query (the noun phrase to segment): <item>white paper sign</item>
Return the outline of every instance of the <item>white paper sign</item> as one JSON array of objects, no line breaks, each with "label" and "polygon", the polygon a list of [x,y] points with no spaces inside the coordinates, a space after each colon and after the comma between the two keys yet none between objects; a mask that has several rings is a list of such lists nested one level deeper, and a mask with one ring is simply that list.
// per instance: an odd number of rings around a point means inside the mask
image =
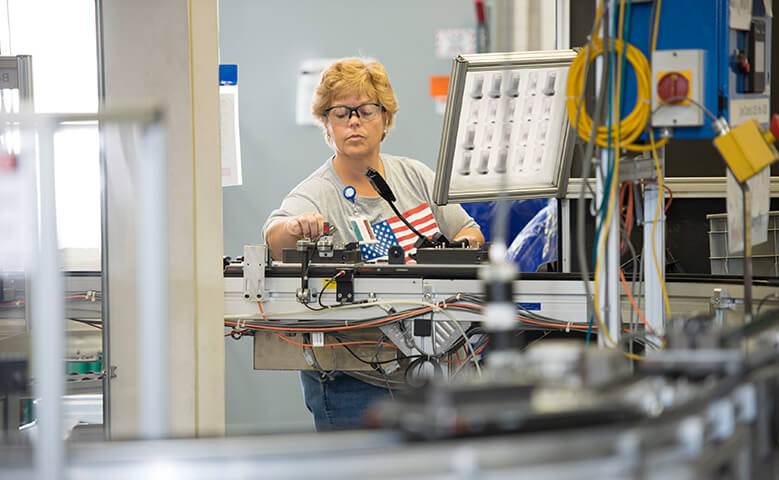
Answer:
[{"label": "white paper sign", "polygon": [[[752,245],[758,245],[767,241],[767,235],[770,201],[769,195],[770,169],[767,167],[747,181],[750,190],[752,233]],[[727,205],[728,227],[728,249],[730,253],[744,252],[743,236],[743,221],[744,217],[742,189],[728,168],[727,175]]]},{"label": "white paper sign", "polygon": [[436,32],[435,44],[437,57],[450,59],[462,54],[470,54],[476,52],[476,37],[473,29],[443,29]]},{"label": "white paper sign", "polygon": [[238,94],[238,85],[221,85],[220,89],[221,135],[221,152],[222,186],[234,186],[242,184],[242,170],[239,123]]},{"label": "white paper sign", "polygon": [[752,0],[730,0],[730,29],[750,30],[752,15]]},{"label": "white paper sign", "polygon": [[332,58],[321,58],[319,59],[310,59],[303,62],[300,68],[298,78],[296,100],[296,124],[301,125],[318,125],[311,112],[314,95],[324,69],[336,60]]}]

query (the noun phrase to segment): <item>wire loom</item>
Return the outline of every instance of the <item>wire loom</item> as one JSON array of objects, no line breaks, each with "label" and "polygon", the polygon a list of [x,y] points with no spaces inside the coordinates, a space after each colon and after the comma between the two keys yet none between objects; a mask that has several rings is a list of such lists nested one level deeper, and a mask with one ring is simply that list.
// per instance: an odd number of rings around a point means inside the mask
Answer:
[{"label": "wire loom", "polygon": [[[394,314],[375,317],[348,323],[341,321],[322,321],[312,320],[300,321],[296,320],[286,321],[258,320],[237,322],[228,320],[223,321],[226,327],[237,327],[244,333],[252,331],[267,331],[275,333],[284,340],[299,346],[313,346],[288,339],[282,333],[303,333],[324,332],[343,335],[347,331],[361,328],[376,327],[395,323],[420,317],[438,309],[473,312],[482,312],[483,299],[473,295],[461,294],[449,298],[435,305],[419,308],[408,309]],[[584,324],[577,324],[537,314],[518,304],[517,308],[522,314],[517,316],[517,320],[524,329],[554,329],[567,332],[574,331],[587,331],[588,325]],[[374,344],[378,342],[364,341],[323,344],[324,347],[363,344]],[[387,342],[383,342],[386,346],[395,347]],[[338,306],[331,309],[337,310]]]},{"label": "wire loom", "polygon": [[[635,71],[637,80],[637,97],[633,111],[618,123],[614,123],[610,129],[602,125],[596,128],[595,143],[599,146],[606,148],[613,148],[618,147],[633,151],[647,151],[652,150],[652,145],[642,145],[634,143],[645,129],[651,113],[651,71],[648,61],[642,52],[633,46],[618,39],[614,39],[612,45],[615,51],[621,56],[627,44],[626,56]],[[577,121],[577,114],[579,103],[584,91],[584,74],[586,65],[604,54],[604,38],[594,38],[587,48],[582,49],[572,62],[569,73],[567,84],[567,111],[571,125],[575,127],[579,135],[584,141],[588,141],[593,127],[593,121],[583,104]],[[609,144],[609,137],[620,138],[619,145]],[[663,139],[655,143],[655,148],[664,145],[669,139]]]}]

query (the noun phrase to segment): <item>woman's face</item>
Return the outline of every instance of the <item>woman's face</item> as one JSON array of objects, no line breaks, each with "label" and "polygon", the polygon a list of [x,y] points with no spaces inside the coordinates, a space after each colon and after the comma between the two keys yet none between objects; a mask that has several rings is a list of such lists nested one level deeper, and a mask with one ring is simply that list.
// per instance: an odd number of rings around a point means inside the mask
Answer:
[{"label": "woman's face", "polygon": [[[357,159],[368,159],[378,156],[386,122],[386,117],[383,109],[375,106],[378,102],[373,98],[364,95],[353,94],[335,98],[331,106],[331,110],[326,114],[326,127],[336,151],[336,155]],[[353,109],[360,106],[359,110],[353,111],[346,109],[332,108],[343,106]]]}]

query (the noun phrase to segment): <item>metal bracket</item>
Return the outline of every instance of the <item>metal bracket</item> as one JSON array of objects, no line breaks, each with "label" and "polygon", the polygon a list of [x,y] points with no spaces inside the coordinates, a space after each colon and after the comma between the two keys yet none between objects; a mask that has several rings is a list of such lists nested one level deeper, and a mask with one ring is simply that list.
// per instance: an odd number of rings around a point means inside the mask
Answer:
[{"label": "metal bracket", "polygon": [[351,303],[354,299],[354,269],[348,268],[341,269],[345,273],[336,279],[336,298],[339,303]]},{"label": "metal bracket", "polygon": [[116,372],[117,366],[113,365],[111,365],[108,370],[105,369],[101,370],[100,374],[100,378],[104,378],[107,374],[109,378],[115,378],[117,377]]},{"label": "metal bracket", "polygon": [[715,288],[713,291],[713,295],[710,300],[711,304],[715,311],[715,317],[717,325],[722,326],[724,321],[724,314],[725,310],[735,310],[737,304],[742,304],[744,300],[734,298],[730,296],[728,290],[724,288]]},{"label": "metal bracket", "polygon": [[619,182],[641,180],[652,180],[657,178],[656,170],[653,159],[647,152],[640,155],[624,157],[620,160],[619,177]]},{"label": "metal bracket", "polygon": [[258,301],[263,299],[264,294],[265,268],[267,264],[267,260],[268,250],[266,245],[244,245],[244,265],[243,269],[244,281],[244,298],[250,301]]},{"label": "metal bracket", "polygon": [[432,284],[431,284],[427,282],[423,282],[423,297],[424,301],[432,303],[435,297]]}]

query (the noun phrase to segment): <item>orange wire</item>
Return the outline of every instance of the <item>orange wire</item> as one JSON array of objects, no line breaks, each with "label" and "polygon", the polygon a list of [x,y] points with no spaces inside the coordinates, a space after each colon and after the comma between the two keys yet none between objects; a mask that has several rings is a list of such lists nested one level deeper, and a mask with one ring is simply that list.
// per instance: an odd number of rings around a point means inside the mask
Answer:
[{"label": "orange wire", "polygon": [[[432,307],[424,307],[417,310],[356,325],[351,325],[340,327],[307,328],[293,327],[280,327],[259,325],[248,323],[242,323],[241,325],[255,329],[263,330],[278,331],[303,332],[321,332],[346,330],[366,327],[424,313],[432,310]],[[528,319],[521,317],[516,317],[522,322],[545,327],[556,328],[565,328],[585,330],[591,327],[587,325],[565,325],[549,323]],[[481,307],[465,304],[453,303],[449,303],[448,306],[464,308],[481,311]],[[238,322],[224,321],[225,325],[238,326]],[[623,331],[629,332],[628,328]],[[593,328],[598,328],[594,324]]]},{"label": "orange wire", "polygon": [[[673,192],[669,186],[664,183],[663,188],[668,191],[669,195],[669,198],[667,203],[665,204],[664,211],[667,212],[672,202],[673,198]],[[653,185],[657,185],[658,183],[659,182],[651,181],[640,181],[639,183],[646,185],[646,184]]]},{"label": "orange wire", "polygon": [[[73,295],[71,296],[64,296],[63,298],[67,300],[70,299],[79,299],[92,300],[93,298],[87,295]],[[0,306],[20,306],[25,305],[25,301],[21,300],[17,301],[1,303],[0,302]]]},{"label": "orange wire", "polygon": [[[566,328],[581,329],[585,330],[590,327],[587,325],[565,325],[555,324],[537,321],[521,317],[517,317],[520,321],[531,324],[541,326],[556,328]],[[466,304],[461,304],[451,303],[447,306],[453,306],[471,309],[481,311],[483,308]]]},{"label": "orange wire", "polygon": [[[464,358],[466,359],[461,359],[459,355],[459,349],[455,352],[457,356],[457,360],[440,360],[441,363],[462,363],[463,361],[468,359],[469,357]],[[488,342],[487,342],[474,352],[474,356],[479,354],[486,346]]]},{"label": "orange wire", "polygon": [[[361,328],[391,321],[426,312],[432,310],[432,307],[425,307],[414,311],[405,313],[364,323],[357,325],[352,325],[340,327],[307,328],[289,327],[271,327],[247,323],[243,323],[243,325],[253,328],[265,330],[280,331],[305,332],[314,332],[335,331]],[[239,325],[235,322],[225,321],[224,323],[228,325]]]},{"label": "orange wire", "polygon": [[654,333],[654,331],[651,326],[647,321],[643,314],[637,306],[633,296],[629,289],[624,273],[622,269],[620,269],[620,278],[624,289],[627,294],[634,309],[644,324],[648,329]]},{"label": "orange wire", "polygon": [[[587,325],[564,325],[547,323],[528,319],[521,317],[516,317],[519,321],[532,324],[541,326],[545,326],[555,328],[564,328],[581,329],[585,330],[590,327]],[[482,307],[465,304],[459,304],[451,303],[447,306],[454,306],[472,309],[481,311]],[[631,333],[629,329],[626,328],[622,330],[627,333]],[[593,325],[592,328],[597,330],[598,326],[597,325]]]}]

